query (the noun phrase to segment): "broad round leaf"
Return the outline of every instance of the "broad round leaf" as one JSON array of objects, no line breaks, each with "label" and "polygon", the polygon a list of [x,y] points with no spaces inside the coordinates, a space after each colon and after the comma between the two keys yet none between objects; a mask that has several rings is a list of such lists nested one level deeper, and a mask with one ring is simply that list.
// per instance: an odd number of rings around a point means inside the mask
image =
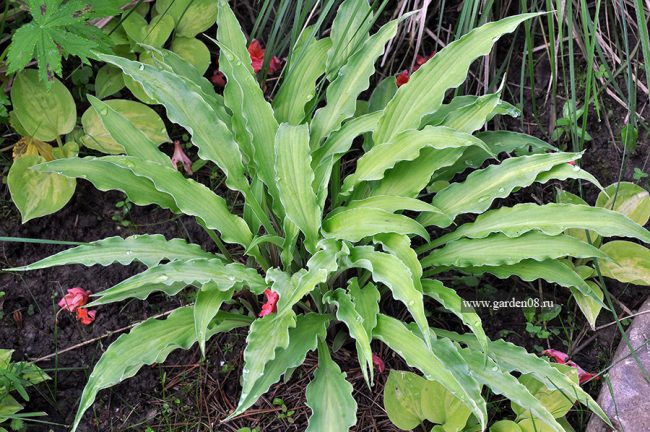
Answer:
[{"label": "broad round leaf", "polygon": [[618,280],[622,282],[632,283],[638,285],[650,286],[650,250],[638,244],[627,241],[613,241],[607,243],[601,247],[602,251],[609,255],[612,261],[600,261],[600,268],[604,276]]},{"label": "broad round leaf", "polygon": [[[563,394],[560,390],[547,388],[543,383],[530,374],[524,374],[519,379],[520,383],[524,385],[542,404],[556,419],[562,417],[568,413],[573,406],[575,402],[574,396],[570,394]],[[556,364],[552,364],[552,366],[571,379],[574,383],[578,383],[578,377],[575,369],[569,366]],[[511,401],[511,406],[517,417],[517,422],[527,418],[531,419],[531,412]],[[544,424],[540,419],[533,417],[537,425]],[[550,428],[547,430],[551,431],[554,429]]]},{"label": "broad round leaf", "polygon": [[617,192],[617,184],[613,184],[605,188],[604,192],[600,192],[595,206],[603,207],[617,211],[624,214],[637,223],[642,226],[646,224],[650,218],[650,195],[647,190],[633,183],[627,182],[621,182],[618,186]]},{"label": "broad round leaf", "polygon": [[215,24],[217,15],[218,6],[218,2],[214,0],[158,0],[155,4],[155,10],[160,14],[167,14],[171,16],[176,23],[176,27],[175,31],[177,36],[192,37],[208,29]]},{"label": "broad round leaf", "polygon": [[74,128],[76,120],[76,106],[71,94],[60,81],[54,78],[49,91],[47,83],[40,81],[38,75],[38,71],[28,68],[17,75],[11,90],[11,97],[16,118],[28,136],[44,141],[54,141],[58,136],[67,134]]},{"label": "broad round leaf", "polygon": [[[579,307],[585,317],[594,331],[595,329],[595,322],[602,308],[602,306],[591,297],[585,295],[576,288],[571,288],[571,292]],[[589,280],[585,282],[588,284],[595,296],[597,296],[602,302],[604,298],[604,295],[600,287],[594,281]]]},{"label": "broad round leaf", "polygon": [[168,15],[160,15],[153,18],[149,24],[140,14],[126,12],[125,17],[122,24],[127,34],[134,42],[158,48],[162,47],[170,36],[174,29],[174,19]]},{"label": "broad round leaf", "polygon": [[123,75],[121,70],[111,65],[105,65],[100,68],[95,79],[95,93],[98,99],[103,99],[114,94],[124,88],[125,86]]},{"label": "broad round leaf", "polygon": [[35,218],[53,213],[65,206],[72,196],[76,186],[76,181],[55,173],[44,173],[29,169],[33,166],[45,162],[45,159],[37,155],[28,155],[15,160],[10,169],[7,181],[11,195],[13,201],[21,213],[23,223]]},{"label": "broad round leaf", "polygon": [[492,425],[490,428],[490,432],[522,432],[522,431],[518,424],[511,420],[500,420]]},{"label": "broad round leaf", "polygon": [[431,381],[411,372],[391,370],[384,391],[384,406],[391,421],[398,427],[405,430],[414,429],[426,419],[433,423],[446,425],[445,430],[459,430],[464,427],[471,413],[470,409],[465,406],[439,383]]},{"label": "broad round leaf", "polygon": [[[130,121],[153,142],[159,145],[170,140],[163,122],[156,112],[148,106],[138,102],[127,100],[113,99],[104,102],[125,117]],[[104,126],[95,109],[91,107],[82,115],[82,125],[86,135],[83,138],[83,144],[87,147],[109,154],[120,154],[124,153],[124,148],[114,140]]]},{"label": "broad round leaf", "polygon": [[196,68],[202,76],[207,70],[210,64],[210,53],[208,47],[201,41],[195,38],[189,37],[177,37],[172,41],[171,50],[186,60]]}]

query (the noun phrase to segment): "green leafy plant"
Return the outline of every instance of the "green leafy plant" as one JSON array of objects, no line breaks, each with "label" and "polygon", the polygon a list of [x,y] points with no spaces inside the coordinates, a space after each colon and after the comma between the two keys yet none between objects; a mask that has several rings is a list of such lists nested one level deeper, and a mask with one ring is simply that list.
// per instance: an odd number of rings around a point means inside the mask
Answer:
[{"label": "green leafy plant", "polygon": [[[427,421],[435,425],[430,432],[477,432],[481,430],[481,426],[471,412],[459,399],[438,383],[424,378],[411,372],[391,370],[384,389],[384,406],[391,422],[403,430],[412,430]],[[576,401],[575,396],[551,389],[532,374],[524,374],[510,384],[514,386],[523,386],[558,422],[567,431],[573,431],[565,417]],[[500,419],[494,422],[490,428],[490,432],[536,432],[548,430],[547,426],[528,410],[513,402],[510,407],[515,416],[513,420]],[[563,376],[576,384],[579,382],[576,369],[566,365],[554,364],[557,376]],[[460,335],[449,333],[453,339]]]},{"label": "green leafy plant", "polygon": [[561,305],[556,305],[551,308],[544,308],[539,311],[537,307],[524,308],[523,312],[526,320],[526,331],[533,336],[539,339],[547,339],[552,335],[559,335],[559,329],[555,328],[549,328],[548,323],[559,315],[561,311]]},{"label": "green leafy plant", "polygon": [[562,113],[562,117],[556,121],[556,126],[551,136],[552,141],[559,141],[564,137],[571,139],[572,133],[581,140],[584,133],[584,141],[592,141],[592,137],[578,125],[578,121],[581,120],[584,114],[584,108],[575,109],[576,107],[572,101],[566,101],[563,107]]},{"label": "green leafy plant", "polygon": [[[587,296],[574,287],[571,288],[572,295],[593,329],[595,322],[604,306],[602,302],[604,298],[602,282],[598,274],[623,282],[644,286],[650,286],[650,250],[641,245],[625,240],[619,240],[603,243],[602,232],[580,229],[571,229],[566,233],[582,241],[593,243],[609,256],[610,260],[600,261],[598,267],[594,261],[582,259],[566,259],[562,261],[583,279],[586,284],[591,288],[592,296]],[[627,182],[622,182],[608,186],[600,192],[596,201],[595,207],[609,209],[642,226],[650,220],[650,194],[643,187]],[[585,201],[579,197],[566,191],[558,191],[556,199],[559,203],[578,205],[588,205]]]},{"label": "green leafy plant", "polygon": [[[121,155],[60,159],[37,165],[33,170],[88,180],[101,190],[121,190],[135,206],[155,204],[173,212],[194,216],[214,241],[220,253],[212,253],[179,239],[168,240],[159,235],[113,237],[76,247],[12,271],[34,270],[75,263],[85,265],[142,262],[148,269],[98,294],[90,307],[163,292],[173,296],[190,285],[197,292],[194,304],[179,308],[164,319],[149,319],[118,338],[97,362],[82,395],[73,431],[100,391],[134,375],[144,365],[162,362],[173,350],[198,344],[203,353],[210,336],[236,328],[248,327],[240,401],[228,420],[245,412],[286,373],[301,365],[310,351],[317,351],[318,365],[305,394],[311,413],[307,431],[345,431],[357,422],[353,388],[329,352],[328,328],[344,329],[354,341],[363,376],[370,386],[374,381],[371,341],[381,341],[412,367],[456,397],[484,430],[489,425],[485,395],[489,390],[512,401],[553,431],[565,430],[554,416],[512,373],[531,374],[548,389],[565,392],[609,422],[592,398],[546,360],[504,341],[490,341],[477,314],[463,309],[460,296],[434,277],[439,272],[457,270],[543,280],[576,290],[599,301],[592,288],[559,258],[570,257],[608,262],[608,252],[564,233],[571,228],[589,229],[603,236],[631,237],[650,242],[650,233],[626,216],[604,208],[573,204],[519,204],[512,207],[494,205],[495,201],[531,184],[576,178],[599,184],[593,176],[569,163],[581,158],[581,153],[549,152],[554,148],[532,137],[512,132],[477,132],[506,105],[498,93],[443,102],[446,92],[462,84],[474,59],[489,53],[494,42],[536,14],[520,15],[483,25],[447,46],[410,76],[409,82],[365,114],[357,114],[358,99],[369,87],[374,65],[396,33],[401,19],[389,22],[373,34],[353,17],[374,15],[365,0],[346,0],[341,4],[329,37],[320,38],[306,29],[294,47],[275,98],[269,104],[255,79],[243,32],[227,2],[219,1],[216,42],[220,50],[219,67],[228,80],[221,98],[195,68],[170,50],[150,49],[152,65],[112,55],[97,54],[139,84],[150,99],[165,107],[169,120],[187,129],[201,159],[217,165],[223,173],[226,187],[240,193],[240,201],[232,202],[174,169],[169,157],[130,120],[97,98],[88,97],[107,132],[124,149]],[[461,335],[429,327],[424,300],[438,302],[472,331]],[[379,310],[382,295],[396,300],[391,309],[404,307],[414,322],[403,322]],[[233,296],[243,290],[268,297],[257,320],[258,307]],[[449,183],[423,201],[432,181]],[[499,163],[495,157],[504,152],[518,154]],[[359,155],[349,167],[341,159]],[[480,215],[471,223],[466,215]]]},{"label": "green leafy plant", "polygon": [[102,30],[88,22],[93,19],[114,15],[125,2],[121,0],[25,0],[33,20],[14,32],[7,55],[8,73],[14,73],[23,70],[34,57],[38,64],[40,81],[50,82],[55,76],[62,76],[62,57],[77,56],[85,63],[89,63],[89,58],[93,58],[95,51],[101,50],[106,51],[110,46],[110,40]]},{"label": "green leafy plant", "polygon": [[[21,135],[21,139],[14,145],[13,154],[14,161],[9,171],[7,182],[13,201],[21,213],[23,223],[35,218],[56,212],[68,203],[74,192],[77,181],[59,174],[34,171],[31,167],[46,161],[76,156],[80,147],[73,141],[64,144],[61,137],[73,131],[76,121],[76,105],[68,89],[56,78],[46,82],[39,80],[37,70],[27,69],[17,74],[12,87],[11,94],[13,109],[10,114],[10,120],[13,128]],[[56,148],[48,142],[57,142]]]},{"label": "green leafy plant", "polygon": [[[210,0],[157,0],[151,7],[149,3],[139,3],[135,9],[129,9],[122,12],[121,19],[112,21],[106,28],[113,44],[113,52],[144,63],[155,64],[151,53],[147,48],[161,48],[166,45],[170,47],[170,50],[191,64],[202,76],[207,70],[212,59],[208,47],[196,36],[213,26],[217,15],[217,2]],[[107,64],[99,69],[95,82],[96,96],[101,99],[108,97],[127,87],[135,97],[146,103],[155,103],[135,80],[113,65]]]},{"label": "green leafy plant", "polygon": [[39,367],[31,363],[25,362],[11,362],[13,350],[4,349],[0,349],[0,432],[7,432],[7,428],[16,431],[24,430],[24,420],[35,417],[47,414],[42,412],[26,413],[21,413],[23,407],[14,396],[17,394],[25,401],[29,401],[30,399],[26,389],[31,386],[38,384],[46,380],[50,379],[48,375],[42,371]]}]

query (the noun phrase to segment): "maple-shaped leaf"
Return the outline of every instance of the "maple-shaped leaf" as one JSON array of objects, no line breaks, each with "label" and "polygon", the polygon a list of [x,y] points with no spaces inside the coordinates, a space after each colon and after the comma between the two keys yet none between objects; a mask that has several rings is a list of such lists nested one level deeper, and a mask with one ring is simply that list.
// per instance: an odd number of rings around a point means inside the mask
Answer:
[{"label": "maple-shaped leaf", "polygon": [[95,51],[106,51],[110,45],[110,40],[102,30],[90,24],[88,20],[119,12],[119,6],[123,1],[110,0],[105,2],[101,1],[64,0],[27,0],[26,2],[33,20],[19,28],[14,34],[7,55],[8,73],[13,73],[24,69],[31,60],[35,58],[38,64],[40,80],[50,80],[55,75],[62,76],[62,57],[66,58],[70,55],[78,57],[87,64]]}]

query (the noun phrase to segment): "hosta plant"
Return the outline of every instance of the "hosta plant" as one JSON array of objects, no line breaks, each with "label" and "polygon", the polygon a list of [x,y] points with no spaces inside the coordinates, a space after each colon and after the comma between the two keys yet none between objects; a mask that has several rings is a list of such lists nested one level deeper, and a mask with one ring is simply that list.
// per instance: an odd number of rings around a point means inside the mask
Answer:
[{"label": "hosta plant", "polygon": [[[172,312],[166,319],[149,319],[116,340],[97,363],[82,394],[74,430],[99,391],[134,375],[144,365],[162,362],[172,350],[198,345],[205,352],[206,341],[217,333],[248,326],[239,403],[228,419],[242,414],[289,371],[301,365],[310,351],[317,352],[318,366],[306,391],[310,431],[346,431],[356,423],[356,402],[345,374],[331,357],[329,334],[344,329],[354,342],[360,367],[368,386],[374,383],[372,342],[381,341],[427,379],[436,382],[461,402],[482,429],[489,427],[485,392],[503,395],[555,432],[565,430],[550,411],[515,376],[525,374],[583,404],[607,421],[603,412],[585,391],[545,360],[509,343],[488,340],[477,314],[462,308],[459,295],[434,277],[441,271],[488,269],[529,280],[542,279],[578,291],[601,302],[589,286],[560,257],[607,261],[607,253],[564,232],[569,229],[588,229],[603,236],[622,236],[650,241],[650,233],[620,213],[587,205],[530,203],[506,207],[497,200],[534,183],[579,178],[597,183],[588,173],[570,164],[582,157],[580,153],[551,152],[551,147],[527,135],[508,132],[477,132],[494,115],[513,111],[495,93],[477,97],[460,96],[444,104],[446,91],[462,84],[473,60],[490,52],[495,41],[535,14],[516,16],[481,26],[439,52],[393,94],[367,105],[357,101],[368,88],[375,64],[401,22],[392,20],[371,35],[365,21],[373,16],[366,0],[345,0],[340,7],[329,37],[319,38],[307,27],[291,52],[273,103],[267,102],[253,74],[246,39],[226,0],[218,7],[216,43],[220,51],[219,67],[228,80],[222,96],[189,64],[169,50],[152,49],[152,65],[100,53],[101,60],[118,68],[139,84],[150,99],[165,107],[168,119],[186,129],[201,159],[214,164],[223,172],[226,187],[239,193],[234,201],[175,170],[157,145],[107,103],[89,98],[109,135],[125,149],[122,155],[61,159],[42,164],[33,169],[88,180],[101,190],[120,190],[136,205],[158,205],[175,213],[194,216],[214,240],[219,252],[213,254],[183,240],[154,235],[108,238],[73,248],[15,270],[41,269],[66,264],[105,265],[141,262],[147,270],[97,294],[91,307],[133,298],[144,299],[155,291],[173,295],[190,286],[196,291],[196,302]],[[472,332],[462,339],[430,328],[424,301],[440,303]],[[258,307],[240,299],[265,294],[269,300],[258,319]],[[382,296],[393,313],[403,307],[405,322],[379,309]],[[238,313],[231,303],[240,303],[251,311]],[[503,152],[521,155],[498,161]],[[463,223],[479,213],[475,222]]]},{"label": "hosta plant", "polygon": [[[391,370],[385,385],[383,399],[387,415],[394,425],[403,430],[414,430],[426,420],[435,425],[430,432],[448,432],[452,431],[477,432],[481,430],[481,426],[468,408],[457,398],[437,382],[431,381],[411,372],[405,371]],[[518,379],[519,384],[523,385],[553,416],[568,432],[575,432],[565,417],[575,402],[575,398],[557,389],[551,389],[531,374],[523,374]],[[515,419],[503,419],[493,422],[489,429],[490,432],[539,432],[548,430],[547,426],[523,407],[511,401],[510,405]],[[578,375],[575,369],[566,365],[554,364],[555,368],[574,383],[578,383]],[[438,330],[441,335],[449,336],[453,339],[464,337],[455,333]]]}]

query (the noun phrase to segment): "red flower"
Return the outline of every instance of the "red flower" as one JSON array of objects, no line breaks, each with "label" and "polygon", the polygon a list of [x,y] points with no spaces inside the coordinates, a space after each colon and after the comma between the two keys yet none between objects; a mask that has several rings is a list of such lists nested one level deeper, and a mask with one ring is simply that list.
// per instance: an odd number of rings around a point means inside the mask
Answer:
[{"label": "red flower", "polygon": [[572,166],[576,166],[576,161],[569,161],[568,164]]},{"label": "red flower", "polygon": [[267,288],[264,292],[267,300],[265,304],[263,305],[260,314],[259,312],[259,317],[263,317],[277,311],[277,303],[279,299],[279,294]]},{"label": "red flower", "polygon": [[[263,68],[265,54],[265,50],[259,42],[254,38],[248,48],[249,55],[251,60],[251,65],[255,73],[259,72]],[[224,88],[226,84],[226,76],[217,68],[213,73],[211,80],[212,83],[219,88]],[[272,75],[276,74],[282,67],[282,61],[278,56],[273,56],[270,62],[268,72]]]},{"label": "red flower", "polygon": [[192,163],[190,159],[186,156],[180,143],[177,139],[174,143],[174,152],[171,161],[175,169],[179,169],[177,166],[179,162],[182,163],[184,169],[187,174],[192,175]]},{"label": "red flower", "polygon": [[[248,48],[248,50],[251,60],[251,64],[253,69],[255,73],[259,72],[263,68],[265,54],[265,50],[259,42],[254,38]],[[276,56],[273,56],[270,62],[268,70],[269,74],[275,74],[280,68],[282,63],[281,59]]]},{"label": "red flower", "polygon": [[542,352],[542,355],[545,355],[553,359],[557,362],[561,364],[566,364],[567,361],[569,361],[569,357],[567,354],[557,350],[553,349],[547,349]]},{"label": "red flower", "polygon": [[372,361],[375,367],[378,369],[379,373],[383,373],[385,369],[385,365],[383,361],[377,354],[373,353],[372,356]]},{"label": "red flower", "polygon": [[593,379],[597,380],[600,378],[597,374],[584,371],[581,367],[574,363],[574,362],[571,361],[567,363],[568,365],[577,369],[578,373],[579,380],[579,384],[581,385]]},{"label": "red flower", "polygon": [[421,66],[425,64],[425,63],[436,55],[435,51],[430,54],[431,55],[426,56],[422,56],[418,55],[416,58],[416,64],[414,68],[414,72],[415,71]]},{"label": "red flower", "polygon": [[91,292],[83,289],[79,287],[75,287],[67,290],[67,294],[57,303],[59,307],[70,312],[73,312],[88,302]]},{"label": "red flower", "polygon": [[96,311],[83,308],[78,308],[76,311],[76,316],[77,320],[81,322],[82,324],[87,326],[91,324],[95,319],[96,313]]},{"label": "red flower", "polygon": [[269,67],[269,71],[268,69],[269,74],[273,75],[275,74],[281,69],[282,65],[282,60],[276,56],[273,56],[270,62]]},{"label": "red flower", "polygon": [[405,84],[408,83],[410,77],[409,74],[408,70],[405,70],[396,76],[396,83],[397,87],[400,87]]},{"label": "red flower", "polygon": [[430,59],[436,55],[435,51],[428,56],[419,56],[421,55],[416,56],[416,63],[410,72],[406,69],[396,76],[396,81],[397,87],[400,87],[408,82],[410,77],[410,73],[414,72],[416,71]]},{"label": "red flower", "polygon": [[224,88],[226,84],[226,78],[222,71],[221,73],[218,69],[213,72],[213,74],[211,78],[211,82],[216,86],[220,88]]},{"label": "red flower", "polygon": [[254,38],[248,48],[248,50],[251,60],[251,64],[255,73],[259,72],[263,66],[265,51],[261,44]]},{"label": "red flower", "polygon": [[542,352],[542,354],[554,359],[558,363],[567,365],[577,370],[579,380],[579,384],[581,385],[592,379],[598,380],[600,378],[596,374],[587,372],[574,362],[570,360],[567,354],[557,350],[549,349]]}]

